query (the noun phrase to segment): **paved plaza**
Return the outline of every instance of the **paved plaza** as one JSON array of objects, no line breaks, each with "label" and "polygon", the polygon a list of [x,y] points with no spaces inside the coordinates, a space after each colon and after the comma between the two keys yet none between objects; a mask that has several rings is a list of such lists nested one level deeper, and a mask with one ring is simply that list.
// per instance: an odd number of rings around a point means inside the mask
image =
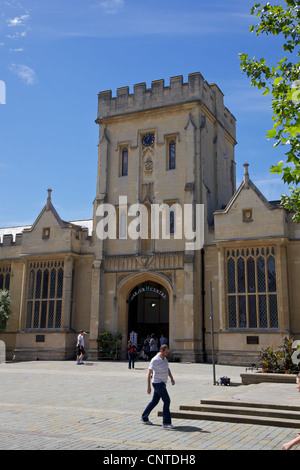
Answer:
[{"label": "paved plaza", "polygon": [[[170,431],[162,428],[158,413],[162,408],[161,402],[150,416],[154,426],[145,426],[140,420],[141,413],[151,398],[146,392],[148,362],[138,361],[134,369],[129,370],[126,362],[85,362],[84,366],[72,361],[53,362],[38,361],[19,363],[0,363],[1,391],[0,450],[59,450],[152,451],[175,452],[183,451],[195,452],[201,450],[280,450],[282,443],[288,441],[295,436],[297,430],[257,425],[181,419],[173,419],[174,430]],[[202,399],[225,397],[244,400],[300,404],[300,397],[294,384],[241,385],[240,373],[245,372],[245,367],[216,365],[216,377],[226,376],[231,378],[231,386],[219,386],[213,384],[213,369],[211,364],[169,363],[176,382],[175,387],[168,383],[168,388],[171,399],[171,410],[178,410],[180,405],[198,402]]]}]

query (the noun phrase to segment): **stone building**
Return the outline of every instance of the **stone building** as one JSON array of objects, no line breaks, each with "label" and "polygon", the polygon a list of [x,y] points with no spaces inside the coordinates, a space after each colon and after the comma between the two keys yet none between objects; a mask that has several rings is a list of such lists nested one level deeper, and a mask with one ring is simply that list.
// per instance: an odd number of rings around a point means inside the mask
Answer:
[{"label": "stone building", "polygon": [[[295,285],[300,269],[299,224],[292,222],[292,216],[277,203],[267,201],[250,179],[246,163],[243,183],[236,190],[234,151],[236,143],[235,118],[224,105],[222,93],[216,84],[208,84],[199,73],[189,74],[187,84],[181,76],[171,78],[168,86],[161,80],[154,81],[148,89],[144,83],[134,85],[132,94],[127,87],[118,89],[115,98],[110,91],[99,92],[97,123],[99,127],[97,186],[92,217],[85,221],[68,222],[61,220],[53,205],[49,189],[46,204],[32,226],[0,229],[0,287],[9,287],[12,303],[12,314],[0,336],[0,340],[5,341],[8,359],[15,356],[16,360],[45,359],[64,359],[74,357],[76,335],[82,327],[88,332],[86,348],[90,359],[98,359],[98,332],[121,332],[123,357],[130,332],[135,330],[139,341],[152,333],[168,337],[172,354],[182,360],[195,361],[210,361],[212,349],[211,332],[211,306],[213,311],[215,355],[220,363],[248,364],[254,362],[260,348],[279,344],[283,335],[297,339],[300,329],[297,312],[298,292]],[[201,243],[190,243],[196,240],[201,228]]]}]

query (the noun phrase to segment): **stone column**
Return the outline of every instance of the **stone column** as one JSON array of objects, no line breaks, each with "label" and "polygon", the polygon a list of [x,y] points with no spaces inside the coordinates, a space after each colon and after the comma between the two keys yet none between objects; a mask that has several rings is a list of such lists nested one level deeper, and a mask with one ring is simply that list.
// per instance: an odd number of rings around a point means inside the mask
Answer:
[{"label": "stone column", "polygon": [[290,331],[289,299],[289,290],[287,268],[287,259],[286,248],[287,240],[283,240],[281,244],[276,246],[276,280],[277,298],[278,320],[279,326],[282,331]]},{"label": "stone column", "polygon": [[29,260],[25,260],[23,266],[23,272],[21,286],[20,306],[19,313],[18,329],[21,330],[25,328],[26,326],[26,318],[27,310],[26,306],[27,292],[27,277]]},{"label": "stone column", "polygon": [[226,284],[225,273],[226,266],[225,255],[225,251],[224,247],[219,245],[218,248],[218,281],[214,287],[215,287],[218,292],[219,296],[219,300],[218,304],[219,308],[219,316],[218,314],[220,325],[220,330],[226,330],[227,326],[227,320],[226,322],[227,314],[226,316],[227,308],[226,309],[227,301],[227,297],[225,289]]},{"label": "stone column", "polygon": [[101,260],[95,260],[92,269],[91,303],[90,328],[89,349],[88,354],[90,360],[98,360],[98,344],[97,342],[99,330],[100,312],[100,290],[101,268]]},{"label": "stone column", "polygon": [[[188,360],[194,360],[195,350],[195,295],[194,291],[195,277],[194,265],[195,257],[194,250],[185,250],[184,263],[184,294],[183,325],[182,338],[184,339],[182,357]],[[195,230],[195,183],[195,148],[196,128],[191,114],[190,113],[185,130],[185,147],[186,171],[185,194],[184,204],[193,206],[193,211],[192,220],[189,225]],[[185,208],[184,215],[185,225],[186,223],[187,212]],[[185,244],[192,240],[185,239]]]},{"label": "stone column", "polygon": [[188,360],[194,360],[195,325],[194,296],[194,254],[186,254],[184,257],[184,296],[183,294],[184,302],[182,324],[183,327],[182,332],[182,339],[184,339],[182,357]]},{"label": "stone column", "polygon": [[73,260],[72,256],[67,255],[64,260],[64,267],[63,288],[63,292],[62,315],[62,327],[66,330],[70,330],[71,308],[72,282]]}]

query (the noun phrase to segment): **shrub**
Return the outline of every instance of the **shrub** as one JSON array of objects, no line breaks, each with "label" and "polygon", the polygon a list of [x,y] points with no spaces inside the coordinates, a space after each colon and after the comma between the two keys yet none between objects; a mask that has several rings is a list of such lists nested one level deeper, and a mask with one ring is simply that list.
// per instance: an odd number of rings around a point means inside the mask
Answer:
[{"label": "shrub", "polygon": [[118,359],[119,357],[119,344],[118,344],[122,338],[122,334],[118,332],[117,333],[103,332],[98,334],[98,344],[99,358],[105,358]]},{"label": "shrub", "polygon": [[300,349],[300,344],[296,345],[294,343],[294,339],[290,339],[284,338],[276,351],[273,347],[267,347],[266,349],[262,349],[260,353],[258,367],[262,368],[264,372],[287,373],[299,373],[299,366],[298,361],[293,361],[294,358],[292,357],[296,351]]},{"label": "shrub", "polygon": [[122,334],[119,332],[115,333],[107,332],[101,332],[103,333],[99,333],[98,340],[99,342],[104,341],[117,341],[122,339]]},{"label": "shrub", "polygon": [[0,329],[5,328],[6,324],[11,312],[10,305],[10,298],[8,290],[3,289],[5,290],[0,290]]}]

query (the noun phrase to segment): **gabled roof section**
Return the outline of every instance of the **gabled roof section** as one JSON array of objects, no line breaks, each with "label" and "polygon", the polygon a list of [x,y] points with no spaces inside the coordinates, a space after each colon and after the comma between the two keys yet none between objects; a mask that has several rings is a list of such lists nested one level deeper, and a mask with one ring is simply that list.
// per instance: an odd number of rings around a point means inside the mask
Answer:
[{"label": "gabled roof section", "polygon": [[35,221],[33,225],[29,228],[26,228],[25,231],[30,231],[34,230],[34,229],[42,217],[45,212],[51,211],[54,217],[58,223],[61,228],[65,228],[69,226],[70,225],[69,223],[62,220],[54,207],[52,203],[51,198],[52,189],[48,189],[48,195],[46,204]]},{"label": "gabled roof section", "polygon": [[227,213],[233,205],[238,198],[243,189],[247,189],[247,190],[251,188],[268,209],[273,209],[277,208],[281,205],[279,204],[270,203],[250,179],[248,169],[249,165],[248,163],[244,163],[244,177],[243,181],[224,209],[215,211],[215,214],[222,213]]}]

